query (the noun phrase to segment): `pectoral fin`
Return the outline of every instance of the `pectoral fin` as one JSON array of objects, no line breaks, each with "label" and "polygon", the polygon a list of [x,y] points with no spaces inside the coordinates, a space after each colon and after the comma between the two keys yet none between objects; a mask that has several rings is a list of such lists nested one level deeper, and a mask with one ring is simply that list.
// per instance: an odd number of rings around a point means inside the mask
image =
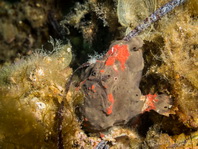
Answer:
[{"label": "pectoral fin", "polygon": [[153,95],[149,94],[145,96],[141,96],[143,97],[140,99],[145,101],[144,105],[142,109],[142,112],[144,112],[148,111],[153,110],[162,115],[168,116],[170,114],[170,110],[173,104],[173,102],[171,98],[169,98],[171,97],[165,94],[163,94],[157,95],[159,94],[155,94]]}]

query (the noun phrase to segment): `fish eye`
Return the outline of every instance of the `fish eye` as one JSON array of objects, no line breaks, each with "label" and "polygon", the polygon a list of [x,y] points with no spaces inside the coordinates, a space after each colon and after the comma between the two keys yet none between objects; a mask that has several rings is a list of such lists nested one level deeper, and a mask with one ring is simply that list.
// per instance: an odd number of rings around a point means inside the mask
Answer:
[{"label": "fish eye", "polygon": [[135,47],[133,47],[133,50],[136,51],[138,49]]},{"label": "fish eye", "polygon": [[94,76],[96,76],[96,72],[94,71],[92,71],[91,75]]},{"label": "fish eye", "polygon": [[114,77],[114,81],[117,81],[119,79],[116,77]]}]

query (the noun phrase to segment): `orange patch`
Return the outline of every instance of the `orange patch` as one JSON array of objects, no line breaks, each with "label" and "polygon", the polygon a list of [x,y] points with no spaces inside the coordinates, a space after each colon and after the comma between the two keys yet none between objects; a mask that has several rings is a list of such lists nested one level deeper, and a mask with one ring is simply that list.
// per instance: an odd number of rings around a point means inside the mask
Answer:
[{"label": "orange patch", "polygon": [[155,102],[158,102],[160,100],[156,99],[157,95],[155,94],[153,95],[150,94],[146,95],[147,99],[146,97],[147,102],[146,100],[147,108],[143,111],[149,111],[155,109],[156,109],[155,104]]},{"label": "orange patch", "polygon": [[112,111],[113,106],[111,104],[106,110],[106,114],[109,115],[113,112]]},{"label": "orange patch", "polygon": [[109,115],[112,113],[113,105],[115,100],[114,99],[112,94],[108,94],[108,100],[111,104],[106,110],[106,114]]},{"label": "orange patch", "polygon": [[99,71],[102,73],[105,71],[103,69]]},{"label": "orange patch", "polygon": [[119,61],[121,66],[121,70],[124,71],[125,67],[126,60],[127,60],[130,55],[128,48],[128,45],[114,45],[107,53],[108,58],[107,59],[105,63],[105,65],[111,66],[115,64],[116,61]]},{"label": "orange patch", "polygon": [[91,90],[94,92],[96,92],[95,87],[96,86],[92,85]]}]

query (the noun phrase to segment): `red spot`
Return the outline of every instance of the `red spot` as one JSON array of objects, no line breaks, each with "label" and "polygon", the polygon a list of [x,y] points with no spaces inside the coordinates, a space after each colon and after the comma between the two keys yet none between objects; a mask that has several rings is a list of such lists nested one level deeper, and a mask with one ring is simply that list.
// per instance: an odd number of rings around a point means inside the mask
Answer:
[{"label": "red spot", "polygon": [[105,134],[101,133],[99,133],[101,138],[105,137]]},{"label": "red spot", "polygon": [[93,86],[92,84],[91,89],[93,92],[96,92],[94,84]]},{"label": "red spot", "polygon": [[109,115],[112,113],[113,106],[114,102],[114,99],[112,94],[108,94],[108,100],[111,104],[106,110],[106,114]]},{"label": "red spot", "polygon": [[99,71],[102,73],[105,71],[103,69]]},{"label": "red spot", "polygon": [[128,48],[128,45],[122,45],[116,44],[118,45],[114,45],[107,53],[108,58],[107,59],[105,65],[111,66],[115,64],[116,61],[119,61],[121,66],[121,68],[122,72],[125,68],[125,65],[126,61],[130,55]]},{"label": "red spot", "polygon": [[156,109],[155,104],[155,103],[159,101],[157,98],[156,100],[157,94],[151,95],[152,94],[148,94],[147,96],[146,94],[146,98],[147,102],[146,100],[147,108],[143,111],[149,111],[155,109]]},{"label": "red spot", "polygon": [[87,89],[94,91],[92,92],[96,92],[95,87],[93,84],[92,86]]},{"label": "red spot", "polygon": [[106,110],[106,114],[109,115],[112,113],[112,107],[113,109],[112,103]]},{"label": "red spot", "polygon": [[84,118],[84,121],[88,121],[88,119],[86,118]]}]

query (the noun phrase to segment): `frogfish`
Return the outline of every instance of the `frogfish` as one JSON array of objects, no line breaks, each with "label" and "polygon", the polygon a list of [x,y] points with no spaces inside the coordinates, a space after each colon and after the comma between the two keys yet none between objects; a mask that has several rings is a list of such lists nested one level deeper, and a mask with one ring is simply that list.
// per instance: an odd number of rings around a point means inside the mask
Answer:
[{"label": "frogfish", "polygon": [[83,78],[83,80],[80,84],[80,87],[84,93],[84,101],[80,106],[78,111],[82,120],[82,125],[86,131],[91,132],[98,132],[106,130],[112,126],[123,125],[127,124],[131,119],[147,111],[153,110],[160,114],[166,115],[166,114],[170,109],[172,102],[171,98],[167,95],[163,94],[146,95],[142,95],[139,85],[142,77],[142,73],[144,66],[144,61],[141,47],[143,46],[143,42],[139,37],[135,37],[127,41],[123,40],[117,41],[110,45],[109,49],[105,55],[100,59],[86,68]]}]

